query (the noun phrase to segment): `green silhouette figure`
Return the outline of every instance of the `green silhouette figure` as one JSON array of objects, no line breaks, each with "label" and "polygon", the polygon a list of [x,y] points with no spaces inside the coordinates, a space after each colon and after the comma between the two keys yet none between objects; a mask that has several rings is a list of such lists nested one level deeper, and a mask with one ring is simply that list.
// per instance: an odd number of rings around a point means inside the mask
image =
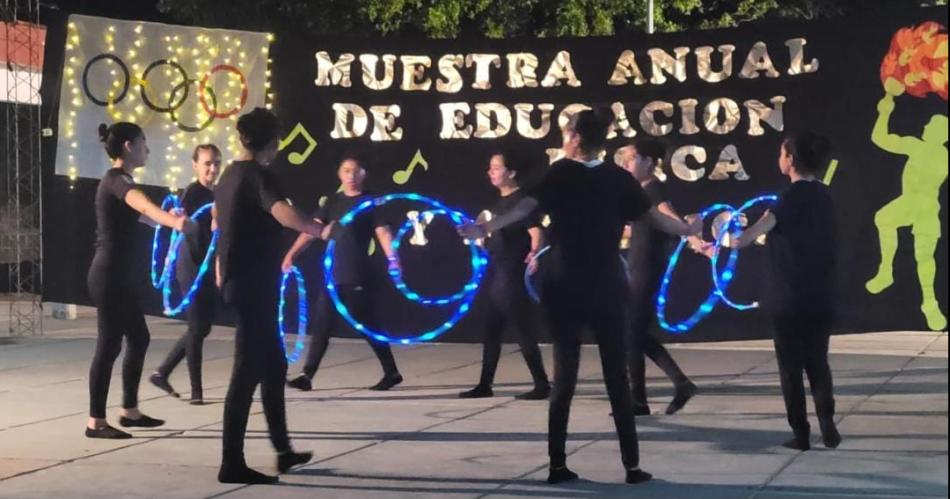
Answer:
[{"label": "green silhouette figure", "polygon": [[905,86],[891,77],[885,84],[885,95],[878,104],[879,115],[872,132],[872,142],[883,150],[908,157],[903,170],[901,194],[876,213],[875,222],[879,232],[881,259],[877,274],[866,284],[867,291],[878,294],[893,284],[893,263],[898,247],[898,228],[911,226],[914,239],[914,252],[922,295],[921,309],[931,330],[941,330],[947,328],[947,319],[941,310],[936,297],[934,285],[936,270],[935,252],[941,235],[939,193],[948,176],[948,116],[935,114],[925,127],[920,138],[889,133],[888,128],[889,119],[895,107],[895,97],[903,94]]}]

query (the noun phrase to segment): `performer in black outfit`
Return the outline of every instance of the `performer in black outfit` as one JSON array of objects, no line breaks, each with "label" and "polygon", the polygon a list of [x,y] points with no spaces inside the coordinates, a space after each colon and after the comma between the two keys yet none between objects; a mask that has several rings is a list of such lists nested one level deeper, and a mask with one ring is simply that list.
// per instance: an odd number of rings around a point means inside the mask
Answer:
[{"label": "performer in black outfit", "polygon": [[810,450],[810,426],[808,422],[802,372],[807,373],[825,447],[836,448],[842,441],[834,420],[835,410],[832,375],[828,360],[829,338],[835,312],[836,240],[835,208],[829,189],[815,177],[828,162],[831,143],[822,136],[809,132],[784,139],[781,147],[779,165],[782,174],[789,177],[792,183],[779,197],[778,202],[750,228],[732,241],[737,248],[746,247],[763,234],[768,234],[769,272],[764,282],[763,307],[772,315],[775,326],[774,340],[783,395],[789,423],[795,436],[783,445],[791,449]]},{"label": "performer in black outfit", "polygon": [[88,289],[97,308],[98,333],[96,347],[89,374],[90,412],[85,435],[91,438],[131,438],[130,434],[110,426],[106,420],[106,406],[113,365],[121,350],[123,336],[126,340],[127,349],[122,368],[123,388],[123,404],[119,424],[125,427],[159,427],[165,422],[142,414],[138,407],[138,389],[150,335],[136,295],[133,277],[135,270],[132,257],[137,222],[141,214],[153,221],[180,231],[192,226],[184,214],[176,212],[166,213],[153,203],[136,186],[130,172],[145,165],[149,152],[144,133],[138,125],[121,121],[110,126],[100,125],[98,132],[107,154],[113,163],[100,182],[96,193],[95,204],[97,226],[95,252],[87,277]]},{"label": "performer in black outfit", "polygon": [[[337,244],[335,252],[336,259],[334,280],[341,299],[354,314],[369,324],[375,324],[374,308],[369,297],[373,285],[370,267],[372,263],[368,253],[369,245],[374,234],[391,264],[396,265],[392,247],[392,234],[377,210],[366,216],[358,218],[348,228],[340,228],[333,224],[357,205],[375,196],[364,191],[366,171],[363,161],[354,156],[347,156],[341,162],[337,172],[343,190],[331,196],[315,215],[315,220],[322,224],[328,224],[324,239],[334,238]],[[328,347],[333,330],[342,323],[325,286],[320,286],[311,341],[303,372],[286,382],[290,386],[307,392],[312,389],[311,381],[316,373]],[[383,377],[370,390],[385,391],[401,383],[403,379],[398,370],[389,344],[364,337],[375,353],[383,369]],[[284,257],[282,266],[284,271],[289,271],[295,257],[316,239],[308,234],[301,234]]]},{"label": "performer in black outfit", "polygon": [[[517,331],[519,344],[534,383],[534,389],[515,398],[525,400],[544,400],[550,395],[550,384],[544,369],[542,357],[534,330],[536,326],[532,320],[529,300],[525,291],[523,279],[527,262],[534,262],[533,258],[541,248],[543,239],[540,215],[536,213],[526,219],[495,232],[485,243],[491,258],[485,286],[489,296],[481,376],[478,385],[470,390],[459,394],[459,398],[480,398],[493,396],[492,387],[501,352],[503,330],[508,326],[514,326]],[[488,176],[491,183],[499,192],[500,198],[489,211],[496,217],[508,212],[525,196],[519,187],[518,173],[527,171],[527,162],[514,151],[495,153],[490,158]]]},{"label": "performer in black outfit", "polygon": [[639,468],[639,450],[633,406],[625,365],[626,309],[627,283],[617,252],[624,225],[647,214],[662,230],[681,235],[700,232],[698,222],[690,226],[662,214],[653,208],[637,182],[617,165],[597,159],[604,145],[610,117],[588,110],[575,114],[564,129],[563,148],[566,158],[554,163],[539,186],[509,212],[484,224],[463,227],[460,231],[465,238],[479,239],[531,214],[538,206],[550,216],[551,268],[542,285],[545,307],[554,344],[555,372],[549,419],[550,484],[578,478],[567,466],[565,448],[570,407],[577,381],[582,329],[590,326],[599,345],[604,377],[618,433],[627,483],[640,483],[652,477]]},{"label": "performer in black outfit", "polygon": [[[217,294],[213,272],[207,272],[190,305],[186,311],[188,328],[159,367],[150,377],[150,383],[174,397],[180,397],[168,381],[169,376],[182,359],[186,358],[191,384],[191,405],[203,405],[202,370],[202,353],[204,340],[210,334],[216,306]],[[215,144],[202,144],[195,148],[192,157],[196,180],[186,187],[181,197],[181,205],[189,216],[213,201],[214,184],[221,165],[221,152]],[[212,235],[212,217],[209,212],[198,221],[199,230],[185,239],[177,259],[175,274],[182,293],[187,293],[195,278],[209,248]]]},{"label": "performer in black outfit", "polygon": [[312,221],[291,206],[277,188],[275,179],[267,167],[278,154],[278,120],[274,114],[260,107],[238,118],[237,128],[244,151],[223,173],[215,190],[215,217],[220,231],[216,262],[217,280],[224,302],[236,312],[235,354],[232,376],[225,401],[223,429],[223,457],[218,479],[224,483],[275,483],[278,477],[264,475],[247,467],[244,456],[244,440],[249,411],[255,389],[259,384],[271,442],[278,453],[277,466],[280,474],[311,459],[312,453],[294,453],[287,435],[284,390],[287,367],[283,343],[278,332],[276,315],[279,297],[282,226],[317,236],[321,234],[323,225]]},{"label": "performer in black outfit", "polygon": [[[627,251],[628,270],[630,275],[630,336],[628,342],[628,369],[631,381],[636,415],[650,415],[650,410],[647,400],[645,377],[645,356],[650,358],[667,376],[674,384],[675,396],[666,409],[666,414],[675,414],[696,394],[696,387],[683,372],[666,349],[649,331],[656,317],[656,299],[672,248],[673,238],[658,229],[645,218],[631,223],[630,245]],[[653,139],[637,140],[633,145],[620,148],[615,155],[615,161],[634,176],[653,206],[661,213],[680,220],[655,172],[665,156],[666,151],[662,144]],[[693,238],[692,247],[700,244],[698,238]]]}]

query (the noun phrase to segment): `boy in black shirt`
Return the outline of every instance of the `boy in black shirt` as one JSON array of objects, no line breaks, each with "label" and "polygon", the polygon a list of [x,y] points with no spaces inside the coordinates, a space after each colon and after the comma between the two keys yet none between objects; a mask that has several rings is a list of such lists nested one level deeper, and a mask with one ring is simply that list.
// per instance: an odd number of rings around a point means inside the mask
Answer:
[{"label": "boy in black shirt", "polygon": [[554,344],[555,358],[555,375],[549,415],[549,446],[550,466],[549,483],[558,483],[578,478],[567,466],[565,448],[570,405],[575,391],[580,357],[581,333],[584,327],[592,328],[599,346],[605,382],[612,407],[628,483],[641,483],[653,477],[639,468],[639,450],[633,406],[624,361],[626,321],[625,314],[626,280],[617,252],[624,225],[647,214],[665,231],[683,235],[698,232],[698,224],[690,226],[661,214],[653,208],[637,182],[618,166],[596,159],[602,150],[611,118],[588,110],[574,115],[563,131],[563,149],[567,158],[554,163],[539,186],[509,212],[486,223],[464,227],[459,231],[465,238],[478,239],[528,216],[539,207],[550,216],[551,268],[542,285],[545,307]]},{"label": "boy in black shirt", "polygon": [[[395,264],[390,231],[378,209],[360,217],[347,227],[338,227],[334,224],[354,207],[375,196],[363,190],[366,172],[363,162],[358,157],[350,156],[342,160],[338,169],[342,190],[330,197],[315,215],[316,222],[328,224],[322,239],[333,237],[336,241],[334,282],[341,299],[354,314],[371,324],[375,322],[372,305],[368,296],[371,285],[371,259],[367,250],[374,234],[391,264]],[[335,327],[341,323],[339,315],[325,287],[321,286],[317,301],[314,327],[305,365],[302,373],[287,381],[287,385],[303,391],[312,390],[311,380],[316,373],[329,345],[330,337]],[[383,378],[370,390],[385,391],[401,383],[403,379],[397,368],[390,345],[364,336],[376,355],[383,369]],[[316,239],[308,234],[301,234],[284,257],[282,267],[285,272],[293,266],[293,259]]]},{"label": "boy in black shirt", "polygon": [[[650,334],[649,330],[656,316],[656,298],[667,264],[673,240],[669,235],[659,230],[645,218],[631,223],[630,246],[627,252],[628,269],[630,274],[630,312],[631,326],[628,347],[628,368],[637,415],[650,415],[650,409],[647,401],[645,381],[645,356],[650,358],[667,376],[674,384],[675,396],[666,409],[666,414],[675,414],[695,395],[696,387],[683,372],[662,344]],[[615,155],[615,161],[634,176],[654,207],[660,212],[677,220],[681,219],[672,206],[660,180],[655,176],[655,170],[665,156],[665,148],[655,140],[645,139],[619,149]]]},{"label": "boy in black shirt", "polygon": [[[459,398],[480,398],[493,396],[492,387],[501,352],[501,335],[507,325],[515,326],[522,353],[532,376],[534,384],[533,390],[515,397],[522,400],[544,400],[550,395],[550,385],[544,369],[542,357],[534,331],[535,326],[530,313],[530,303],[524,288],[523,279],[527,262],[532,261],[542,245],[541,218],[537,212],[525,219],[495,232],[486,242],[491,264],[485,286],[489,295],[488,317],[483,352],[483,364],[479,384],[471,390],[459,394]],[[514,151],[492,154],[489,162],[488,175],[493,186],[498,189],[500,197],[490,211],[494,218],[510,211],[525,195],[519,188],[518,173],[526,170],[526,163]]]},{"label": "boy in black shirt", "polygon": [[733,247],[740,248],[747,246],[760,236],[768,232],[769,273],[764,282],[763,306],[773,317],[775,328],[775,345],[783,394],[789,422],[795,437],[783,445],[798,450],[808,450],[810,446],[810,426],[808,422],[802,372],[807,373],[824,442],[827,448],[836,448],[842,440],[834,421],[835,407],[832,376],[828,360],[829,338],[835,310],[834,283],[836,272],[836,233],[834,204],[828,188],[814,177],[830,156],[830,146],[827,139],[812,132],[784,139],[781,147],[779,165],[782,174],[790,178],[792,185],[780,195],[778,202],[750,228],[733,240]]},{"label": "boy in black shirt", "polygon": [[237,316],[234,365],[224,407],[222,464],[217,478],[223,483],[265,484],[277,482],[278,477],[265,475],[247,467],[244,456],[244,440],[249,412],[255,389],[259,383],[270,439],[278,454],[277,467],[280,474],[311,459],[312,453],[294,453],[287,434],[284,389],[287,366],[283,343],[278,331],[276,318],[281,272],[281,246],[282,226],[319,237],[325,226],[307,218],[288,203],[278,189],[271,171],[266,168],[277,155],[278,133],[277,117],[263,108],[256,108],[238,120],[237,127],[244,150],[242,156],[225,170],[215,190],[214,216],[220,230],[216,262],[217,281],[225,304],[233,308]]}]

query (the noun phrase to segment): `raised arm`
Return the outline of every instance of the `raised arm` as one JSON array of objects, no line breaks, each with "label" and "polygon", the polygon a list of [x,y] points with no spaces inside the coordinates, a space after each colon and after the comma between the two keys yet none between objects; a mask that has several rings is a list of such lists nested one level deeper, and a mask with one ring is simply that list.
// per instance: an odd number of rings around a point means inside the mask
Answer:
[{"label": "raised arm", "polygon": [[172,228],[179,231],[183,231],[189,220],[187,216],[182,213],[176,214],[164,211],[160,207],[156,205],[143,193],[139,190],[134,188],[128,191],[124,197],[124,202],[131,207],[146,217],[164,226]]}]

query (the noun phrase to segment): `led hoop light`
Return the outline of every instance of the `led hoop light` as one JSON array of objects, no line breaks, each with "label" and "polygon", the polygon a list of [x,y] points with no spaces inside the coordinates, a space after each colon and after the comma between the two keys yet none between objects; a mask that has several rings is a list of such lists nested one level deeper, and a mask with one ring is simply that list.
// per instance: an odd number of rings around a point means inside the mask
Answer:
[{"label": "led hoop light", "polygon": [[[694,312],[686,319],[675,324],[670,324],[666,317],[666,306],[672,272],[677,265],[680,254],[688,242],[686,238],[682,238],[669,260],[657,298],[657,316],[659,324],[665,329],[676,334],[685,333],[693,327],[713,310],[720,297],[718,291],[714,289]],[[712,214],[724,211],[735,212],[734,206],[724,204],[714,204],[702,211],[700,216],[703,221]],[[734,272],[733,262],[728,262],[724,272]]]},{"label": "led hoop light", "polygon": [[[203,278],[211,265],[219,233],[215,230],[208,249],[196,275],[187,293],[177,305],[172,305],[172,291],[171,287],[174,281],[175,266],[178,250],[182,241],[186,238],[180,233],[174,233],[169,250],[169,256],[164,274],[166,276],[163,285],[163,294],[164,314],[168,316],[178,315],[188,308],[192,302],[195,295],[203,282]],[[197,210],[190,218],[196,220],[206,213],[210,213],[214,203],[208,203]]]},{"label": "led hoop light", "polygon": [[539,257],[540,257],[551,249],[550,244],[537,252],[531,259],[525,269],[524,278],[525,289],[529,297],[534,303],[538,304],[542,303],[540,297],[531,281],[532,274],[529,271],[531,264],[537,261]]},{"label": "led hoop light", "polygon": [[[306,334],[308,318],[308,314],[305,282],[302,274],[296,266],[292,266],[289,272],[283,274],[280,287],[280,298],[278,308],[278,326],[281,339],[281,344],[284,349],[285,355],[289,363],[294,363],[299,359],[304,348],[303,336]],[[292,353],[288,355],[286,351],[284,317],[284,313],[286,302],[286,288],[290,277],[294,278],[297,288],[298,316],[296,338],[294,349]]]},{"label": "led hoop light", "polygon": [[[168,278],[167,274],[169,266],[166,258],[162,259],[166,261],[160,276],[158,270],[158,259],[160,235],[163,226],[157,225],[154,231],[152,246],[151,265],[151,281],[155,289],[160,289]],[[179,198],[173,194],[169,194],[162,200],[161,208],[164,212],[171,208],[180,208],[180,203]],[[169,251],[174,237],[174,231],[171,239],[169,241]],[[167,257],[170,253],[165,253]]]},{"label": "led hoop light", "polygon": [[[356,320],[350,313],[348,308],[342,303],[333,280],[334,258],[336,241],[332,239],[327,244],[323,261],[325,282],[327,291],[338,313],[355,329],[362,334],[379,342],[409,344],[433,340],[456,325],[459,320],[469,311],[477,292],[477,287],[460,300],[458,306],[449,319],[433,329],[418,335],[409,337],[391,337],[383,332],[373,330]],[[391,194],[362,202],[348,212],[338,221],[339,225],[344,227],[352,223],[355,218],[369,209],[380,206],[395,200],[405,200],[424,203],[429,205],[438,210],[454,211],[438,201],[418,194],[410,193]],[[487,257],[483,250],[479,249],[478,263],[473,256],[473,268],[484,269],[487,264]],[[477,275],[476,282],[480,284],[483,275],[483,271]],[[464,221],[468,222],[467,216]]]},{"label": "led hoop light", "polygon": [[[407,286],[403,279],[401,266],[389,270],[389,274],[396,288],[408,300],[425,305],[432,305],[443,306],[462,300],[469,294],[477,291],[480,275],[484,273],[480,256],[480,249],[475,241],[466,241],[471,253],[472,271],[472,277],[458,292],[450,296],[440,297],[424,297],[413,291]],[[461,213],[443,209],[438,209],[420,213],[418,217],[423,217],[427,214],[448,216],[458,227],[467,222],[466,217]],[[413,230],[413,220],[406,221],[397,233],[392,243],[392,249],[397,258],[402,241],[410,230]]]},{"label": "led hoop light", "polygon": [[724,269],[720,273],[718,265],[719,257],[723,242],[728,234],[730,238],[734,237],[732,231],[740,217],[745,211],[758,204],[768,202],[774,202],[778,199],[776,195],[764,195],[747,201],[736,210],[732,212],[729,219],[717,237],[714,253],[711,259],[712,276],[715,286],[716,292],[723,302],[735,309],[742,311],[758,308],[758,301],[747,304],[742,304],[734,302],[727,296],[726,291],[735,275],[734,271],[738,257],[739,249],[731,249]]}]

